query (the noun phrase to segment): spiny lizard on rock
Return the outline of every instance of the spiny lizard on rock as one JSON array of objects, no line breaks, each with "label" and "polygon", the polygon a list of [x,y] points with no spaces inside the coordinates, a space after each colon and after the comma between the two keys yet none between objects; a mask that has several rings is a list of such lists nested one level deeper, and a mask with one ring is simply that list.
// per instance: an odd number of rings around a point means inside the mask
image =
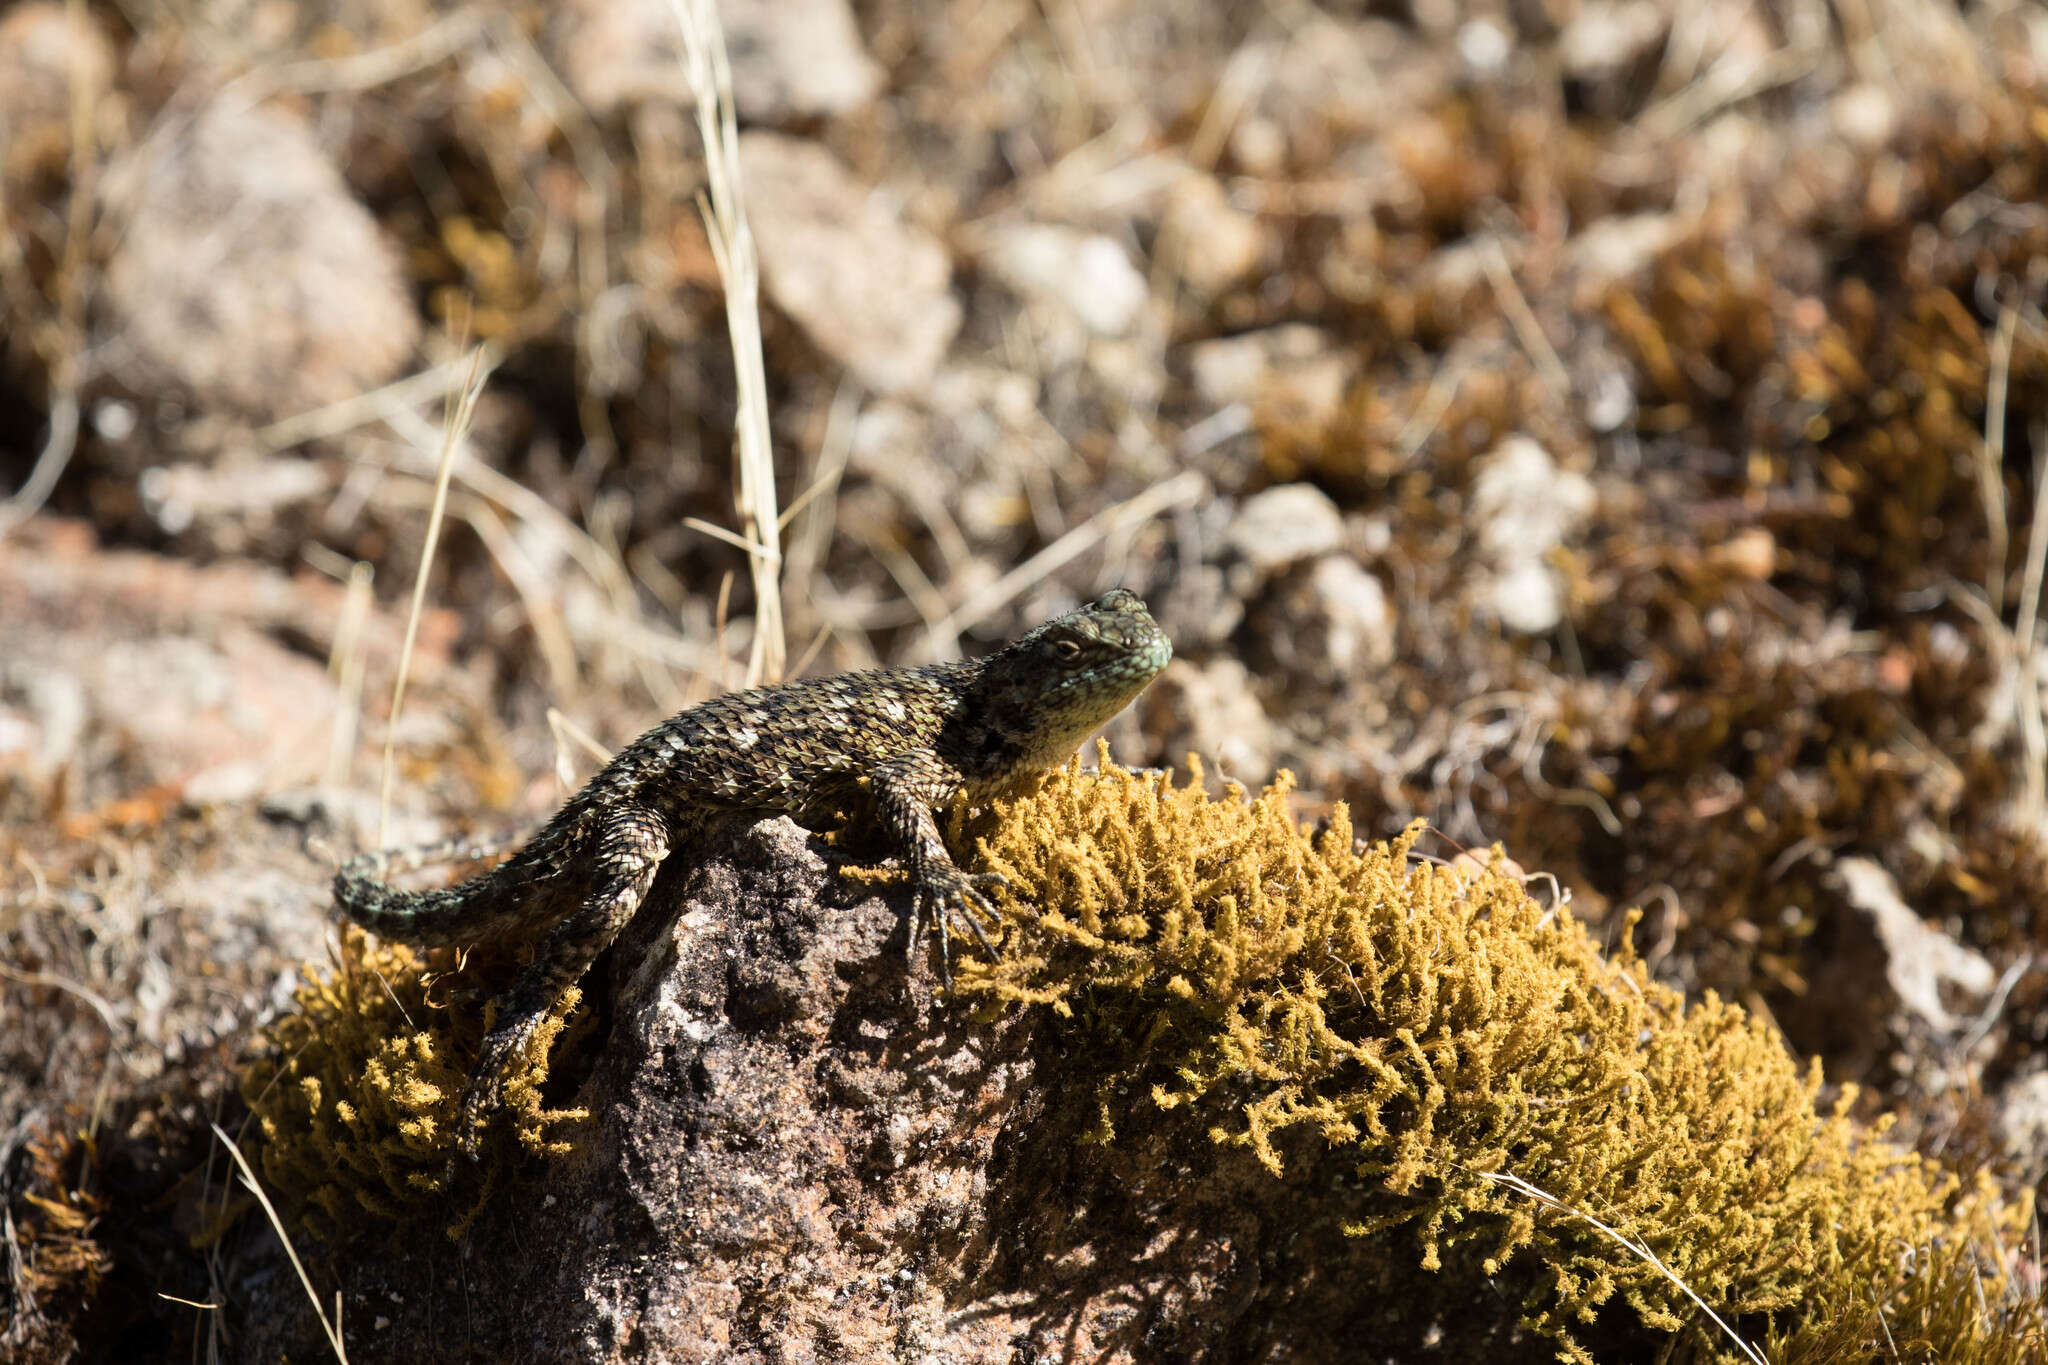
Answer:
[{"label": "spiny lizard on rock", "polygon": [[880,832],[907,864],[915,887],[908,940],[914,953],[924,914],[956,913],[988,949],[979,916],[995,917],[981,887],[1001,879],[958,869],[941,840],[934,812],[961,796],[979,802],[1014,787],[1066,759],[1090,732],[1121,710],[1170,661],[1171,645],[1138,596],[1118,588],[978,660],[808,679],[721,696],[673,716],[627,746],[509,860],[449,889],[405,891],[380,878],[429,854],[365,853],[340,867],[332,887],[339,913],[386,938],[428,947],[544,933],[536,958],[504,996],[463,1098],[457,1137],[460,1151],[474,1157],[482,1126],[499,1104],[506,1074],[560,994],[576,981],[637,911],[665,857],[694,845],[713,822],[786,813],[810,829],[839,821]]}]

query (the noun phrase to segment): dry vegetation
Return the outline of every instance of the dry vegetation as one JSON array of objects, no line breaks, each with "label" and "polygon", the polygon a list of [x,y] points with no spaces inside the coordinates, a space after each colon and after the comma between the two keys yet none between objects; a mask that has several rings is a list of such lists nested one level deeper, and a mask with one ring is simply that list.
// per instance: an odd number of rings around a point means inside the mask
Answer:
[{"label": "dry vegetation", "polygon": [[[1290,767],[1307,816],[1343,802],[1366,837],[1428,821],[1425,855],[1491,846],[1554,877],[1570,914],[1538,915],[1501,880],[1415,874],[1447,915],[1461,885],[1494,888],[1484,925],[1574,982],[1527,1005],[1590,1011],[1559,1036],[1668,1029],[1672,1054],[1613,1049],[1556,1108],[1482,1086],[1497,1038],[1472,999],[1401,1004],[1455,1043],[1484,1105],[1432,1111],[1417,1063],[1351,1018],[1302,1023],[1364,984],[1205,919],[1159,976],[1156,904],[1088,926],[1094,882],[1025,936],[1102,941],[1094,959],[1049,946],[982,983],[1043,1001],[1164,1012],[1174,1027],[1102,1080],[1102,1133],[1159,1089],[1277,1160],[1310,1129],[1394,1184],[1406,1237],[1475,1236],[1528,1283],[1530,1319],[1625,1360],[1689,1311],[1669,1282],[1565,1214],[1416,1154],[1449,1124],[1490,1152],[1554,1151],[1586,1131],[1637,1152],[1684,1126],[1704,1176],[1789,1134],[1584,1107],[1655,1067],[1740,1069],[1860,1193],[1905,1189],[1850,1252],[1759,1231],[1657,1241],[1657,1187],[1558,1159],[1527,1179],[1648,1243],[1710,1304],[1744,1314],[1772,1360],[2020,1360],[2041,1347],[2039,1239],[2015,1224],[2048,1169],[2048,752],[2040,601],[2048,555],[2048,17],[2019,0],[1773,0],[1200,6],[1133,0],[806,3],[725,5],[734,125],[695,101],[669,3],[55,3],[0,11],[0,967],[0,1344],[28,1359],[166,1358],[221,1339],[225,1216],[242,1213],[205,1124],[275,1123],[313,1075],[360,1078],[360,1052],[325,1054],[304,1020],[411,1010],[417,970],[347,952],[333,980],[289,975],[326,955],[321,899],[330,860],[382,831],[376,755],[395,755],[393,841],[542,814],[601,748],[705,693],[759,676],[944,658],[1115,581],[1153,602],[1179,657],[1112,736],[1125,762],[1176,763],[1190,750],[1253,787]],[[415,1188],[419,1151],[301,1195],[329,1217]],[[1799,1314],[1792,1247],[1865,1271],[1836,1314]],[[761,255],[760,372],[723,282],[744,272],[733,169]],[[441,405],[462,391],[478,344],[494,368],[445,469]],[[439,1115],[440,1054],[382,1089],[415,1124]],[[404,619],[443,471],[447,511],[415,642]],[[297,1070],[237,1089],[254,1039],[291,1037]],[[270,1148],[271,1177],[308,1192],[331,1151]],[[1647,1338],[1574,1325],[1578,1306],[1626,1301]],[[1295,1021],[1283,1060],[1253,1058],[1244,1028]],[[1302,850],[1364,876],[1335,821]],[[1914,1248],[1911,1275],[1877,1269],[1884,1237]],[[412,695],[395,721],[385,699],[409,649]]]}]

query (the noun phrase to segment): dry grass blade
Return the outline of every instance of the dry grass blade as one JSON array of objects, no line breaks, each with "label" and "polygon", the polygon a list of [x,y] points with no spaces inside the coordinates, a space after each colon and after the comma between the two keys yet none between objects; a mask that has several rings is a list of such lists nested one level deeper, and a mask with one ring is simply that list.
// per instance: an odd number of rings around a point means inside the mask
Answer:
[{"label": "dry grass blade", "polygon": [[447,495],[455,458],[473,418],[476,401],[489,374],[481,347],[472,352],[469,374],[456,401],[448,407],[435,486],[435,494],[408,617],[387,724],[380,782],[377,846],[382,847],[386,842],[391,785],[394,771],[395,740],[427,585],[446,509]]},{"label": "dry grass blade", "polygon": [[700,205],[713,254],[722,279],[738,390],[737,449],[740,539],[754,548],[748,560],[756,596],[756,618],[746,676],[747,686],[780,680],[787,662],[780,594],[781,559],[778,516],[758,311],[759,265],[741,194],[736,118],[725,42],[712,0],[669,0],[682,37],[685,62],[706,159],[709,196]]},{"label": "dry grass blade", "polygon": [[[361,426],[386,419],[396,410],[442,398],[456,390],[475,366],[471,357],[459,357],[373,390],[282,419],[258,430],[253,438],[263,453],[275,453],[315,440],[334,437]],[[495,351],[486,347],[487,367],[496,365]]]},{"label": "dry grass blade", "polygon": [[1769,1365],[1764,1357],[1732,1328],[1685,1283],[1664,1264],[1649,1247],[1627,1236],[1594,1216],[1563,1202],[1517,1175],[1499,1172],[1475,1172],[1479,1178],[1508,1187],[1537,1201],[1546,1207],[1582,1220],[1652,1267],[1689,1298],[1754,1365]]},{"label": "dry grass blade", "polygon": [[366,654],[365,632],[374,603],[372,592],[373,566],[359,560],[350,567],[344,600],[329,659],[329,676],[335,680],[338,694],[324,779],[329,784],[345,783],[353,763],[360,717]]},{"label": "dry grass blade", "polygon": [[558,709],[550,706],[546,713],[546,719],[556,745],[556,769],[558,778],[565,788],[574,788],[575,776],[568,755],[568,747],[572,744],[586,753],[601,767],[610,761],[614,755],[600,743],[585,729]]},{"label": "dry grass blade", "polygon": [[1494,236],[1481,256],[1491,288],[1525,350],[1554,397],[1562,404],[1570,399],[1572,387],[1570,375],[1516,282],[1500,239]]},{"label": "dry grass blade", "polygon": [[2004,433],[2009,392],[2010,369],[2019,311],[2017,304],[2009,301],[2001,311],[1991,350],[1984,437],[1980,452],[1980,482],[1989,538],[1985,586],[1993,614],[2002,614],[2008,545],[2008,533],[2002,469],[2005,446]]},{"label": "dry grass blade", "polygon": [[382,86],[455,57],[469,46],[482,28],[483,18],[476,10],[459,9],[418,34],[386,46],[341,57],[312,59],[257,68],[222,91],[222,96],[256,104],[274,94],[362,91]]},{"label": "dry grass blade", "polygon": [[2048,569],[2048,449],[2043,443],[2048,436],[2048,426],[2035,431],[2035,449],[2042,452],[2037,461],[2034,504],[2023,583],[2013,635],[2016,668],[2019,672],[2018,707],[2021,732],[2028,759],[2022,769],[2023,788],[2020,800],[2019,828],[2036,830],[2048,808],[2048,732],[2044,732],[2038,665],[2039,651],[2034,637],[2039,618],[2044,571]]},{"label": "dry grass blade", "polygon": [[217,1140],[224,1146],[235,1163],[246,1186],[258,1201],[284,1249],[306,1292],[339,1365],[347,1365],[347,1355],[338,1320],[340,1302],[337,1294],[337,1315],[335,1321],[330,1320],[304,1266],[293,1245],[272,1202],[256,1177],[246,1157],[218,1124],[209,1125]]},{"label": "dry grass blade", "polygon": [[1183,471],[1124,501],[1097,513],[961,604],[928,631],[927,646],[968,629],[1099,542],[1134,527],[1171,508],[1198,500],[1207,486],[1206,478],[1193,471]]}]

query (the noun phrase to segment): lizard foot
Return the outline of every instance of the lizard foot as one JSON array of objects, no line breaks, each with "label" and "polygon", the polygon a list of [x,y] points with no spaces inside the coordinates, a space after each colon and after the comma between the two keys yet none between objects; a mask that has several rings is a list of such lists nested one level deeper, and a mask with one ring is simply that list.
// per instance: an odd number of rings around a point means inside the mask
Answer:
[{"label": "lizard foot", "polygon": [[945,925],[949,913],[964,922],[991,961],[999,956],[983,925],[983,919],[1000,923],[1000,915],[984,890],[1007,887],[1007,878],[998,873],[966,873],[954,871],[950,876],[936,877],[919,889],[913,901],[906,951],[914,958],[928,912],[940,945],[940,972],[942,982],[949,990],[952,984],[950,965],[950,938]]}]

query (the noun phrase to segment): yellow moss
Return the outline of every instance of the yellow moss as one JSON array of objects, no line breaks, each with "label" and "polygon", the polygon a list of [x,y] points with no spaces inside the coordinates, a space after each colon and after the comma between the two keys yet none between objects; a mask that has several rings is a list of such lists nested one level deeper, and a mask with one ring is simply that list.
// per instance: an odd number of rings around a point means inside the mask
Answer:
[{"label": "yellow moss", "polygon": [[[1542,1207],[1500,1179],[1511,1175],[1636,1240],[1722,1316],[1763,1315],[1780,1334],[1807,1322],[1874,1321],[1876,1306],[1929,1297],[1925,1273],[1944,1249],[2006,1245],[2026,1215],[1851,1121],[1845,1102],[1817,1112],[1818,1067],[1801,1068],[1767,1025],[1712,995],[1690,1008],[1626,953],[1610,961],[1567,910],[1545,910],[1497,866],[1476,875],[1409,860],[1419,825],[1395,842],[1360,847],[1342,806],[1319,831],[1300,827],[1289,813],[1286,775],[1251,801],[1235,786],[1218,800],[1203,792],[1199,765],[1186,784],[1116,768],[1106,757],[1098,774],[1071,767],[954,832],[977,842],[987,869],[1005,874],[1009,941],[1000,961],[958,964],[958,989],[997,1002],[1047,1006],[1100,1036],[1097,1135],[1109,1141],[1132,1096],[1201,1115],[1216,1143],[1245,1148],[1277,1176],[1304,1138],[1347,1153],[1375,1186],[1351,1223],[1361,1237],[1410,1228],[1431,1270],[1457,1245],[1474,1249],[1489,1274],[1522,1257],[1548,1268],[1524,1305],[1526,1321],[1578,1357],[1568,1329],[1617,1297],[1650,1329],[1675,1333],[1701,1317],[1668,1276],[1576,1217]],[[1994,1303],[2014,1284],[1995,1258],[1973,1271]]]},{"label": "yellow moss", "polygon": [[[340,955],[331,972],[308,967],[294,997],[296,1007],[266,1028],[267,1051],[243,1069],[241,1088],[262,1133],[261,1170],[266,1181],[302,1217],[331,1235],[346,1236],[376,1222],[392,1226],[451,1214],[443,1195],[460,1096],[489,1020],[483,1001],[510,981],[519,964],[506,953],[466,958],[451,970],[431,971],[427,959],[400,944],[372,944],[359,930],[344,929]],[[498,1166],[515,1154],[558,1156],[570,1150],[565,1134],[586,1112],[546,1108],[541,1097],[550,1051],[581,998],[572,988],[545,1020],[508,1083],[483,1177],[470,1183],[470,1198],[457,1208],[451,1234],[461,1231],[481,1206]]]}]

